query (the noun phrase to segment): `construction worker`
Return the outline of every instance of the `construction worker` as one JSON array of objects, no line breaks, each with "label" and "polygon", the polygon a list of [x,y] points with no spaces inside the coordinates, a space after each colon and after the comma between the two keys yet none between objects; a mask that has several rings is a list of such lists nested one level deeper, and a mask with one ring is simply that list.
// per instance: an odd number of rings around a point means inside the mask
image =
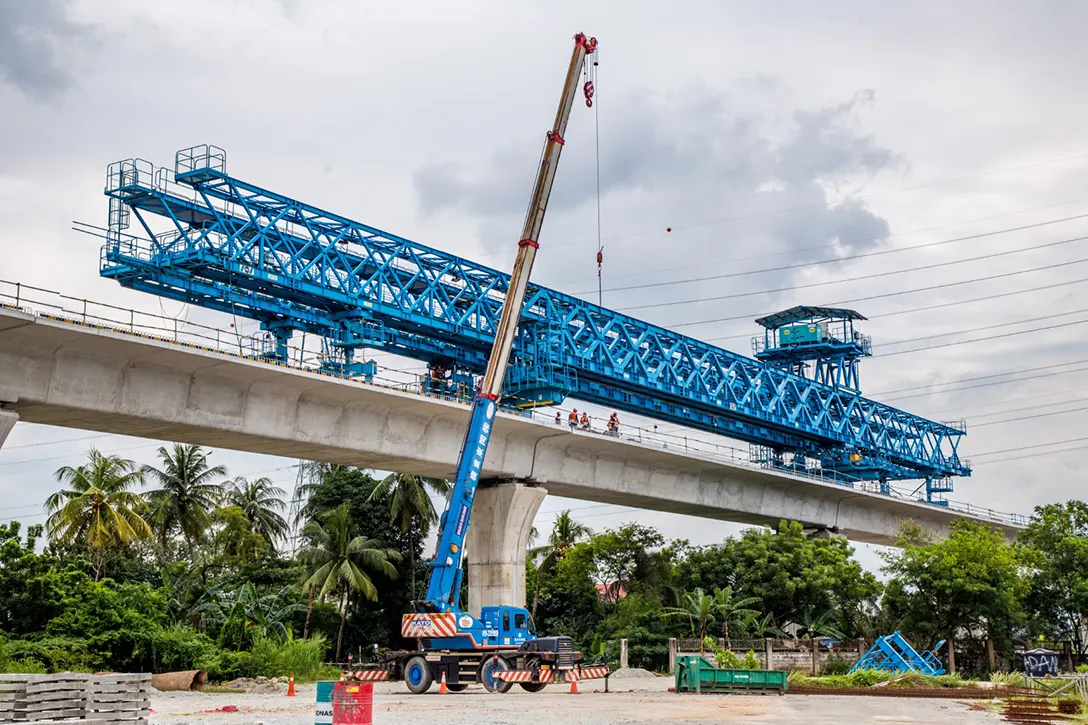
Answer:
[{"label": "construction worker", "polygon": [[555,420],[554,418],[555,425],[561,425],[561,413],[557,410],[555,416]]},{"label": "construction worker", "polygon": [[608,429],[609,435],[618,436],[619,425],[618,416],[617,412],[612,412],[609,418],[608,423]]},{"label": "construction worker", "polygon": [[577,427],[578,423],[578,412],[575,407],[568,416],[568,420],[569,426],[572,431]]},{"label": "construction worker", "polygon": [[581,426],[583,430],[590,430],[590,421],[589,417],[587,413],[583,411],[581,415]]}]

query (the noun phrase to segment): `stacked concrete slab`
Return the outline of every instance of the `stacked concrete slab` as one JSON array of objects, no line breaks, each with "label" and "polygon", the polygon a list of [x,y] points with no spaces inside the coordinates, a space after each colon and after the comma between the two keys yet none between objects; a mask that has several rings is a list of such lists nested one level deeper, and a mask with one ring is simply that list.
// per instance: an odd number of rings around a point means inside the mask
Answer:
[{"label": "stacked concrete slab", "polygon": [[38,725],[50,725],[54,723],[85,723],[89,725],[147,725],[149,712],[150,674],[123,674],[93,675],[68,673],[46,675],[30,674],[0,674],[0,722],[32,722]]},{"label": "stacked concrete slab", "polygon": [[91,677],[88,686],[86,719],[99,721],[106,725],[147,725],[149,716],[151,680],[150,674],[111,674]]}]

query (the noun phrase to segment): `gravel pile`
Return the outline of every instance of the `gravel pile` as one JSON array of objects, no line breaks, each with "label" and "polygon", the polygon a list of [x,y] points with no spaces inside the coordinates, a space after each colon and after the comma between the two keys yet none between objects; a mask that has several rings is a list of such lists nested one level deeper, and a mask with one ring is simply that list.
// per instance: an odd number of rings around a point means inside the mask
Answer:
[{"label": "gravel pile", "polygon": [[287,678],[272,678],[259,677],[255,678],[239,678],[223,684],[220,687],[247,693],[273,693],[286,692],[287,688]]},{"label": "gravel pile", "polygon": [[654,673],[640,668],[620,668],[610,674],[610,679],[653,679],[657,677]]}]

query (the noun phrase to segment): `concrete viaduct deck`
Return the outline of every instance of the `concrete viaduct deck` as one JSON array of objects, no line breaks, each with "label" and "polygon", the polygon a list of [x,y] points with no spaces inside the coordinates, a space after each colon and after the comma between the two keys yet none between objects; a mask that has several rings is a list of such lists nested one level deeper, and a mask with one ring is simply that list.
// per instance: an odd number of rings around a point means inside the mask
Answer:
[{"label": "concrete viaduct deck", "polygon": [[[269,362],[194,342],[168,340],[112,321],[0,305],[0,446],[16,420],[439,477],[452,476],[469,412],[468,405]],[[499,414],[484,467],[485,477],[517,484],[481,490],[467,548],[473,567],[490,567],[490,576],[476,576],[476,585],[494,589],[493,596],[477,590],[475,606],[502,594],[508,603],[524,597],[524,541],[545,492],[566,497],[748,524],[775,525],[782,519],[797,520],[810,529],[837,533],[857,541],[891,545],[902,520],[911,519],[941,534],[957,517],[980,519],[1013,537],[1024,521],[984,509],[962,511],[721,458],[707,452],[664,448],[659,444],[578,431],[520,414]]]}]

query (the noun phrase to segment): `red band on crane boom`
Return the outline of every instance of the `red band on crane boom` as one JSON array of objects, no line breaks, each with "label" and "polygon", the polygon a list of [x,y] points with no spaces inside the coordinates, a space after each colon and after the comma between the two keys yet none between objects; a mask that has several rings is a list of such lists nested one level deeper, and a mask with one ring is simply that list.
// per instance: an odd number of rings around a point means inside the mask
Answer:
[{"label": "red band on crane boom", "polygon": [[536,241],[529,239],[523,239],[518,242],[518,247],[526,246],[530,246],[538,250],[539,245]]}]

